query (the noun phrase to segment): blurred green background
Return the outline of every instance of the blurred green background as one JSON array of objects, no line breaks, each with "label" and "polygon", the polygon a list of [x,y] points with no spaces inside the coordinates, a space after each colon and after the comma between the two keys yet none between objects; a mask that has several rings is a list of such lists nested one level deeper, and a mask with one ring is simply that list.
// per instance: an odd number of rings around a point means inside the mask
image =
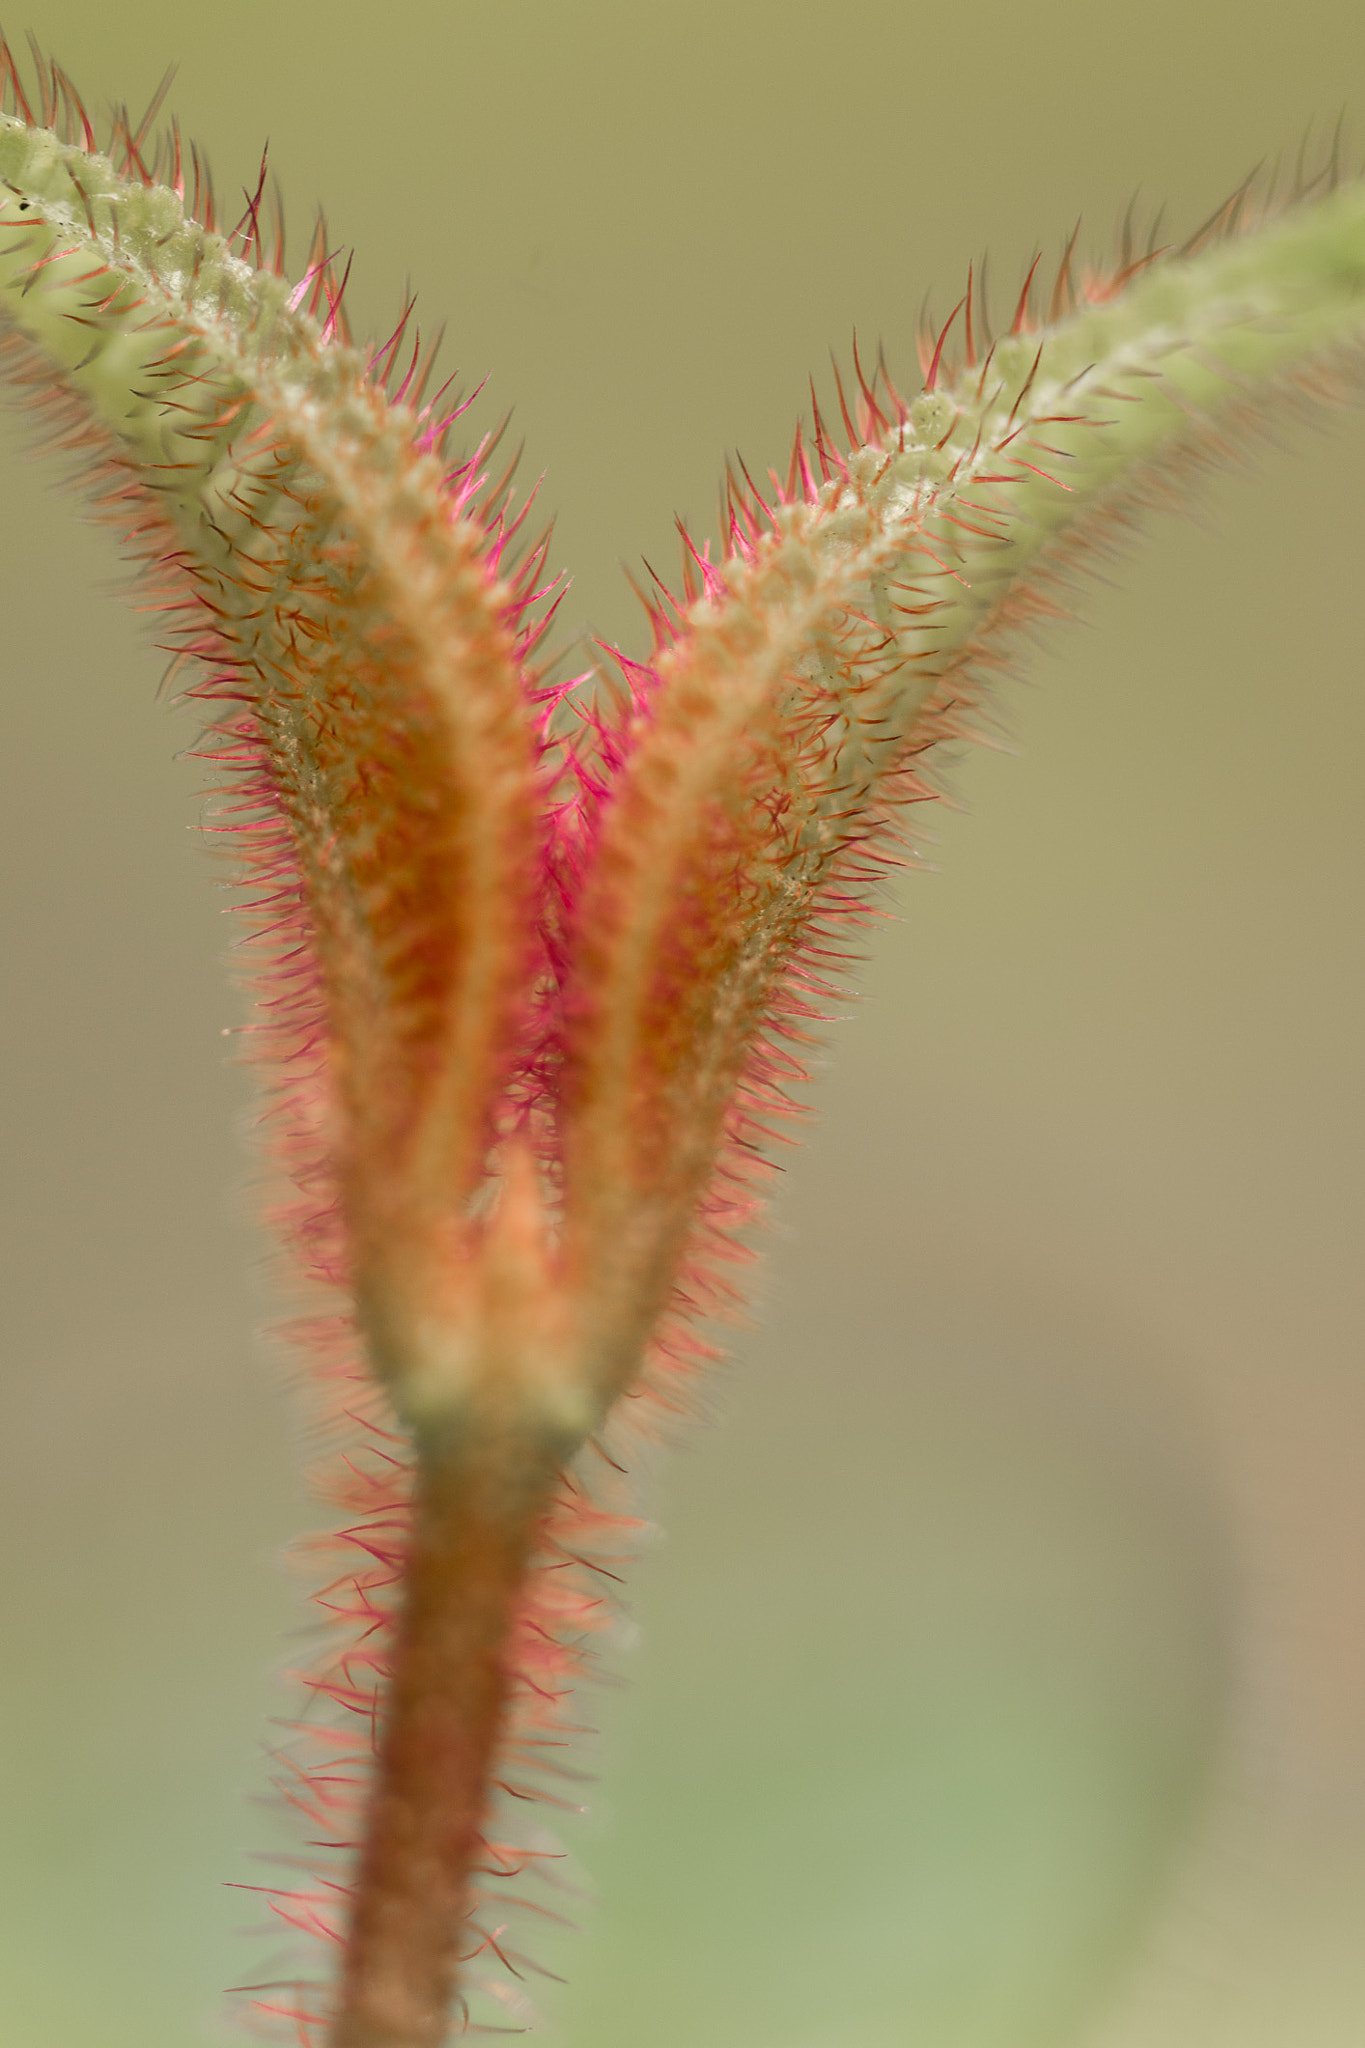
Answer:
[{"label": "blurred green background", "polygon": [[[642,1641],[618,1657],[591,1817],[565,1831],[600,1899],[543,2001],[566,2048],[1347,2048],[1365,2026],[1365,1398],[1360,1351],[1365,706],[1358,685],[1365,422],[1336,416],[1212,482],[1193,522],[1163,522],[1003,700],[1018,753],[966,758],[938,827],[941,871],[904,882],[818,1092],[822,1120],[789,1169],[759,1283],[761,1317],[713,1394],[723,1416],[648,1485],[668,1542],[648,1549],[631,1593]],[[675,510],[708,530],[722,452],[781,461],[805,384],[856,326],[913,385],[913,330],[927,290],[944,311],[983,248],[1003,300],[1038,245],[1055,254],[1079,210],[1099,252],[1133,191],[1187,230],[1258,160],[1360,116],[1365,14],[1345,0],[1300,5],[886,4],[360,4],[51,0],[31,20],[92,101],[145,100],[174,58],[173,104],[234,195],[270,141],[300,255],[315,201],[357,253],[352,305],[361,329],[388,330],[409,279],[493,418],[511,403],[573,584],[570,624],[641,643],[618,561],[672,562]],[[201,841],[192,724],[160,707],[146,629],[110,597],[117,557],[26,461],[11,417],[0,450],[4,862],[0,1773],[0,2037],[9,2048],[186,2048],[226,2039],[216,1990],[259,1971],[251,1851],[281,1840],[259,1798],[268,1716],[289,1713],[304,1614],[276,1560],[306,1516],[281,1372],[256,1333],[273,1313],[245,1182],[249,1090],[227,1059],[224,900]]]}]

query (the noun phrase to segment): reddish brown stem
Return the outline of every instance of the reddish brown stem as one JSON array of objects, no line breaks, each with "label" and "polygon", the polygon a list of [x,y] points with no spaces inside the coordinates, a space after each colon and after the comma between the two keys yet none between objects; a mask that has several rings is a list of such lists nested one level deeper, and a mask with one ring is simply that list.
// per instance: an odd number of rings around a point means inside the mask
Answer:
[{"label": "reddish brown stem", "polygon": [[488,1803],[490,1770],[508,1704],[505,1644],[554,1468],[543,1452],[520,1435],[480,1433],[477,1440],[420,1456],[403,1602],[365,1840],[359,1863],[332,2048],[438,2048],[445,2039],[471,1907],[471,1879]]}]

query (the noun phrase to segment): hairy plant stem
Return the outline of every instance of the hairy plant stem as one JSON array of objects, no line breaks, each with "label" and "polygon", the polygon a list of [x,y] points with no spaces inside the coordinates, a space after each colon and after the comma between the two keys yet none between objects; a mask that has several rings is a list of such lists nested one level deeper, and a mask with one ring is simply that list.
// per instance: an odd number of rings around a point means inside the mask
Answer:
[{"label": "hairy plant stem", "polygon": [[332,2036],[333,2048],[439,2048],[447,2033],[470,1912],[471,1872],[483,1843],[492,1760],[505,1718],[511,1677],[506,1661],[508,1637],[539,1523],[558,1466],[555,1457],[514,1426],[487,1426],[419,1448],[405,1585],[366,1833],[355,1878],[352,1915]]},{"label": "hairy plant stem", "polygon": [[[195,155],[189,207],[178,130],[147,160],[147,125],[116,114],[107,158],[64,73],[39,59],[36,103],[0,36],[0,352],[123,531],[177,652],[203,665],[214,758],[244,778],[233,807],[262,955],[260,1041],[276,1063],[279,1157],[299,1196],[282,1215],[307,1272],[329,1284],[350,1265],[371,1371],[417,1438],[411,1520],[395,1640],[373,1643],[371,1590],[390,1584],[391,1476],[348,1467],[365,1507],[341,1540],[367,1557],[354,1593],[368,1680],[380,1685],[379,1737],[330,2048],[441,2048],[466,1963],[491,1938],[474,1921],[487,1852],[490,1803],[518,1688],[553,1707],[573,1676],[573,1604],[527,1578],[547,1518],[558,1470],[631,1386],[650,1347],[681,1389],[706,1350],[678,1334],[685,1316],[726,1300],[715,1258],[752,1210],[753,1169],[845,959],[838,921],[861,917],[883,839],[934,786],[928,750],[964,735],[1010,634],[1065,607],[1063,545],[1119,526],[1150,465],[1218,450],[1275,394],[1341,395],[1365,357],[1365,181],[1335,190],[1335,164],[1281,206],[1241,189],[1186,245],[1076,276],[1069,244],[1045,311],[1026,279],[1011,326],[978,354],[972,283],[926,361],[926,387],[909,405],[861,371],[841,453],[816,407],[774,503],[730,480],[722,561],[689,543],[683,602],[660,601],[653,668],[625,662],[630,709],[584,708],[580,742],[549,719],[556,693],[536,665],[542,546],[517,563],[505,483],[482,490],[482,451],[455,464],[416,349],[405,374],[398,361],[407,319],[376,355],[350,348],[323,228],[298,286],[264,245],[259,187],[236,230],[218,233]],[[319,1890],[275,1894],[288,1925],[329,1925],[338,1886],[326,1870]],[[346,1798],[320,1782],[303,1809],[328,1823]],[[557,1677],[542,1688],[525,1647],[533,1636]],[[962,311],[960,360],[942,352]],[[553,1509],[573,1528],[577,1495]]]}]

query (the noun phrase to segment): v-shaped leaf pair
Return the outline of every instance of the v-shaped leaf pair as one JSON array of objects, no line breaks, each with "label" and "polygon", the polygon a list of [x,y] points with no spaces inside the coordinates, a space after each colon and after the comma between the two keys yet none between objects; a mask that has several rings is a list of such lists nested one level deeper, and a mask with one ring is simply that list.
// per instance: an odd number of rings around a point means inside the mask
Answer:
[{"label": "v-shaped leaf pair", "polygon": [[323,230],[295,287],[263,223],[264,178],[232,232],[220,232],[200,158],[116,114],[107,157],[63,71],[42,61],[32,97],[0,44],[0,302],[10,369],[125,539],[213,723],[203,752],[231,772],[230,824],[258,934],[258,1031],[291,1195],[280,1218],[305,1272],[352,1304],[311,1331],[335,1402],[369,1437],[333,1485],[350,1510],[340,1573],[321,1597],[340,1623],[339,1649],[313,1685],[362,1725],[309,1765],[282,1760],[287,1788],[332,1848],[359,1847],[353,1879],[275,1895],[281,1917],[342,1945],[341,1990],[259,1997],[346,2048],[436,2048],[477,1954],[517,1967],[479,1911],[491,1887],[536,1866],[541,1851],[500,1840],[493,1813],[561,1727],[575,1661],[604,1607],[593,1577],[622,1517],[591,1506],[581,1459],[624,1395],[683,1381],[706,1354],[689,1318],[725,1300],[721,1263],[753,1209],[767,1139],[875,878],[905,839],[908,806],[933,794],[932,749],[973,729],[1012,632],[1061,609],[1067,568],[1185,463],[1217,454],[1222,420],[1298,390],[1332,397],[1355,368],[1365,313],[1365,192],[1328,174],[1280,204],[1241,191],[1191,241],[1079,275],[1069,246],[1045,308],[1030,270],[1007,330],[996,336],[973,285],[923,355],[924,389],[910,402],[860,364],[835,437],[815,401],[784,477],[730,479],[721,560],[685,536],[682,590],[653,596],[654,653],[578,703],[540,660],[554,589],[482,447],[460,460],[449,449],[460,406],[424,396],[432,365],[405,321],[377,352],[352,345]]}]

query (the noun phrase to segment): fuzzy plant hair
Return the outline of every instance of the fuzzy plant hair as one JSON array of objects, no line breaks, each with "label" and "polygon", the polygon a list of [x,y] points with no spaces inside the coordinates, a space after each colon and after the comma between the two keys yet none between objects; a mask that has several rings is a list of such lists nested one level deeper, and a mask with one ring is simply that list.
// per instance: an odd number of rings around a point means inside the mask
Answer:
[{"label": "fuzzy plant hair", "polygon": [[990,689],[1032,626],[1067,610],[1073,573],[1188,467],[1273,405],[1352,392],[1365,328],[1365,188],[1325,169],[1285,193],[1244,185],[1189,239],[1083,267],[1071,243],[1049,284],[1034,263],[998,332],[975,282],[921,350],[922,387],[909,398],[857,356],[826,411],[814,395],[784,473],[728,475],[718,548],[683,533],[681,582],[649,590],[652,653],[562,685],[544,643],[560,588],[488,441],[460,450],[461,402],[439,389],[409,309],[381,346],[356,345],[324,226],[292,283],[263,177],[235,225],[219,219],[203,159],[178,133],[116,111],[102,145],[65,71],[36,52],[28,70],[0,42],[0,323],[5,374],[126,548],[222,779],[216,829],[242,888],[277,1229],[303,1300],[292,1331],[311,1368],[325,1448],[320,1482],[341,1518],[318,1563],[328,1648],[303,1681],[313,1704],[278,1757],[279,1786],[303,1817],[312,1869],[268,1900],[322,1956],[246,1993],[254,2017],[319,2048],[437,2048],[455,2031],[525,2022],[528,1925],[562,1910],[538,1809],[573,1779],[574,1698],[635,1528],[621,1470],[639,1433],[664,1433],[711,1356],[705,1326],[728,1308],[789,1096],[885,875],[912,847],[914,806],[936,795],[935,749],[981,730]]}]

